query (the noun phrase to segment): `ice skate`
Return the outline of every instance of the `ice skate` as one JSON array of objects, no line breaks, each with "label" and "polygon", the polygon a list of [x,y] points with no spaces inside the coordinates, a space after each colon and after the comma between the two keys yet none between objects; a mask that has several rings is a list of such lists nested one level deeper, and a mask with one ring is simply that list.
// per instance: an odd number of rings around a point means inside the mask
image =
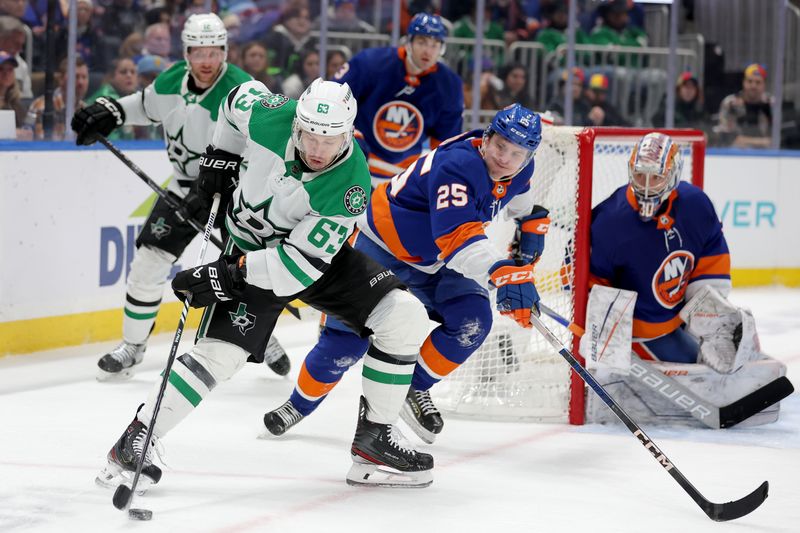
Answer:
[{"label": "ice skate", "polygon": [[440,413],[432,401],[429,391],[418,391],[410,387],[401,413],[401,418],[424,442],[431,444],[435,441],[436,437],[443,429],[443,420]]},{"label": "ice skate", "polygon": [[120,344],[108,353],[103,356],[98,362],[98,371],[97,380],[102,382],[105,381],[116,381],[130,379],[135,373],[134,367],[142,362],[146,347],[145,343],[137,344],[133,344],[123,340]]},{"label": "ice skate", "polygon": [[280,376],[286,376],[290,372],[291,366],[290,359],[281,345],[274,337],[270,337],[265,353],[264,361],[271,370]]},{"label": "ice skate", "polygon": [[277,436],[283,435],[287,430],[291,428],[304,418],[304,414],[299,413],[290,400],[288,400],[278,408],[265,414],[264,419],[264,423],[267,429],[272,435]]},{"label": "ice skate", "polygon": [[397,428],[390,424],[383,424],[371,422],[366,419],[366,399],[362,396],[360,400],[359,420],[351,450],[353,463],[347,475],[347,484],[354,485],[412,488],[428,487],[432,482],[433,457],[429,454],[418,452],[411,448]]},{"label": "ice skate", "polygon": [[[134,477],[138,462],[142,454],[147,431],[147,427],[135,417],[123,434],[107,454],[107,465],[95,479],[97,485],[109,488],[114,488],[123,483],[130,485]],[[136,489],[137,494],[142,495],[151,484],[159,483],[162,473],[161,469],[152,463],[154,451],[158,445],[158,439],[153,435],[145,457],[145,461]]]}]

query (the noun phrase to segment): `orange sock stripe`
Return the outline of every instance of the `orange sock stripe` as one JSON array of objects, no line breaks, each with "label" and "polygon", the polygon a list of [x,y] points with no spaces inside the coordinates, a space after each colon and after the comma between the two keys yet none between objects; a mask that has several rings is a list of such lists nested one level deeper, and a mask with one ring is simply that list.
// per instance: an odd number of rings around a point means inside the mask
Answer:
[{"label": "orange sock stripe", "polygon": [[459,364],[449,360],[439,352],[433,344],[429,335],[421,347],[420,353],[421,357],[428,368],[439,376],[444,377],[460,366]]},{"label": "orange sock stripe", "polygon": [[306,366],[304,361],[298,379],[297,386],[307,398],[318,398],[324,396],[338,384],[338,380],[332,383],[324,383],[317,380],[308,373]]}]

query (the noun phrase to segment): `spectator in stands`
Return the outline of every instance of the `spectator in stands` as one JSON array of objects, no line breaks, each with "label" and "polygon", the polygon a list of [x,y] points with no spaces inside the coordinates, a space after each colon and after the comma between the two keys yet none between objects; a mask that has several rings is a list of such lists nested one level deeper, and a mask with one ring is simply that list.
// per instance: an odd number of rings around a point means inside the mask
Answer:
[{"label": "spectator in stands", "polygon": [[143,55],[136,64],[136,67],[138,79],[138,87],[143,88],[148,86],[154,81],[156,77],[170,66],[170,62],[161,56],[155,55]]},{"label": "spectator in stands", "polygon": [[283,74],[295,71],[294,67],[304,49],[310,49],[316,46],[317,40],[310,35],[311,25],[309,9],[301,7],[290,7],[284,13],[281,19],[281,23],[275,26],[267,36],[264,42],[271,55],[270,64],[280,68]]},{"label": "spectator in stands", "polygon": [[334,75],[347,61],[345,54],[339,50],[328,50],[326,64],[326,80],[332,80]]},{"label": "spectator in stands", "polygon": [[17,18],[10,16],[0,16],[0,49],[4,50],[14,57],[18,66],[15,69],[15,75],[16,79],[19,84],[22,98],[32,98],[31,79],[29,67],[20,54],[25,44],[26,34],[24,28],[24,24]]},{"label": "spectator in stands", "polygon": [[15,57],[4,50],[0,50],[0,110],[12,110],[15,114],[15,128],[21,128],[25,115],[25,108],[21,100],[21,94],[14,73],[17,63]]},{"label": "spectator in stands", "polygon": [[297,99],[311,82],[319,76],[319,54],[315,49],[310,49],[301,52],[300,59],[295,62],[295,72],[285,79],[282,85],[282,89],[283,94],[293,99]]},{"label": "spectator in stands", "polygon": [[[476,35],[475,31],[476,25],[476,16],[477,4],[476,0],[470,0],[470,9],[469,14],[462,17],[455,25],[453,31],[453,37],[473,39]],[[489,4],[487,2],[484,17],[484,39],[504,40],[504,31],[503,26],[491,19],[491,12]]]},{"label": "spectator in stands", "polygon": [[27,0],[0,0],[0,16],[10,16],[20,20],[24,17],[26,10]]},{"label": "spectator in stands", "polygon": [[[675,88],[676,93],[674,119],[674,127],[681,128],[694,128],[704,130],[709,128],[708,116],[704,108],[703,92],[696,77],[690,72],[684,72],[679,77]],[[656,127],[664,127],[666,114],[666,95],[652,121]]]},{"label": "spectator in stands", "polygon": [[[629,24],[641,29],[645,29],[645,12],[642,6],[638,4],[633,0],[623,0],[626,7],[626,11],[629,20]],[[588,20],[584,21],[589,31],[595,28],[601,23],[603,11],[601,3],[588,17]],[[689,10],[689,4],[696,0],[682,0],[683,8]]]},{"label": "spectator in stands", "polygon": [[268,53],[263,44],[257,41],[252,41],[245,44],[241,50],[241,68],[255,79],[265,84],[270,91],[275,92],[281,92],[283,83],[279,69],[270,67],[269,62]]},{"label": "spectator in stands", "polygon": [[[356,11],[356,0],[334,0],[333,5],[333,11],[328,20],[328,31],[354,33],[375,33],[377,29],[368,23],[358,18]],[[320,19],[318,18],[314,21],[313,28],[318,30],[320,27]]]},{"label": "spectator in stands", "polygon": [[[643,29],[630,24],[627,0],[613,0],[598,7],[601,16],[602,24],[594,29],[589,36],[589,43],[599,45],[613,45],[629,47],[642,47],[647,46],[647,36]],[[618,59],[617,64],[623,66],[628,64],[628,58],[623,55]],[[635,66],[639,64],[638,57],[630,57],[630,65]]]},{"label": "spectator in stands", "polygon": [[112,3],[105,10],[101,19],[101,27],[105,34],[110,38],[114,37],[117,42],[121,42],[133,32],[143,32],[145,28],[145,21],[143,10],[135,0],[112,0]]},{"label": "spectator in stands", "polygon": [[[93,23],[93,0],[77,0],[77,32],[76,51],[85,61],[90,71],[101,72],[107,68],[108,63],[111,59],[103,34],[99,27]],[[65,57],[67,50],[68,28],[63,28],[59,37],[59,47]]]},{"label": "spectator in stands", "polygon": [[500,72],[500,78],[503,84],[502,88],[495,92],[495,99],[496,109],[500,109],[512,104],[517,103],[529,109],[533,108],[532,98],[528,90],[527,80],[528,80],[526,67],[519,63],[511,63],[504,66]]},{"label": "spectator in stands", "polygon": [[497,22],[504,29],[504,39],[507,45],[520,40],[530,40],[533,36],[534,32],[529,27],[523,6],[521,0],[491,0],[486,3],[490,5],[491,19]]},{"label": "spectator in stands", "polygon": [[609,85],[609,80],[607,76],[600,73],[595,73],[589,79],[588,86],[585,92],[585,96],[589,103],[590,108],[587,114],[589,125],[598,126],[629,126],[629,124],[622,116],[615,106],[607,100]]},{"label": "spectator in stands", "polygon": [[[541,7],[541,27],[536,34],[535,40],[544,45],[548,52],[554,52],[558,46],[567,42],[568,9],[566,0],[554,0],[554,1]],[[578,26],[575,33],[575,40],[576,44],[587,44],[589,41],[589,37],[583,29]]]},{"label": "spectator in stands", "polygon": [[144,38],[142,34],[138,32],[134,32],[126,37],[122,42],[119,48],[118,58],[122,58],[137,59],[141,57],[144,45]]},{"label": "spectator in stands", "polygon": [[[58,85],[53,94],[54,120],[54,128],[52,134],[52,140],[63,140],[65,131],[66,97],[67,74],[68,60],[64,59],[60,63],[56,74]],[[45,96],[40,96],[31,103],[26,116],[23,127],[27,130],[28,138],[33,138],[40,141],[46,137],[43,127],[43,117],[45,105]],[[76,109],[84,106],[84,101],[89,85],[89,70],[83,58],[77,55],[75,63],[75,101]]]},{"label": "spectator in stands", "polygon": [[[488,57],[484,57],[482,64],[482,71],[479,82],[479,89],[480,101],[479,108],[483,110],[495,110],[500,109],[497,100],[497,92],[503,88],[503,81],[495,75],[493,61]],[[470,63],[469,73],[464,79],[463,87],[464,99],[464,104],[466,109],[471,109],[473,96],[472,89],[472,63]]]},{"label": "spectator in stands", "polygon": [[[582,69],[574,66],[571,93],[573,104],[573,116],[571,125],[581,126],[589,124],[588,115],[591,107],[589,102],[584,95],[585,73]],[[564,97],[566,88],[566,82],[568,78],[566,69],[562,71],[558,84],[559,90],[557,94],[546,106],[546,110],[552,113],[554,124],[559,125],[565,125]]]},{"label": "spectator in stands", "polygon": [[770,147],[773,97],[766,92],[765,87],[767,75],[766,69],[762,65],[756,64],[751,64],[744,70],[743,89],[737,93],[729,95],[722,100],[719,112],[719,124],[716,131],[722,134],[724,139],[732,138],[731,146],[742,148],[765,148]]},{"label": "spectator in stands", "polygon": [[[105,81],[98,90],[86,100],[93,103],[98,97],[105,96],[118,100],[122,97],[133,93],[139,88],[138,84],[136,63],[131,58],[119,58],[112,61],[110,69],[107,73]],[[135,138],[133,126],[129,125],[125,125],[114,130],[108,137],[110,140],[119,139],[131,139]]]},{"label": "spectator in stands", "polygon": [[159,22],[148,26],[145,31],[144,36],[144,45],[142,51],[142,55],[153,55],[168,59],[172,61],[175,59],[171,53],[171,42],[170,27],[168,23]]}]

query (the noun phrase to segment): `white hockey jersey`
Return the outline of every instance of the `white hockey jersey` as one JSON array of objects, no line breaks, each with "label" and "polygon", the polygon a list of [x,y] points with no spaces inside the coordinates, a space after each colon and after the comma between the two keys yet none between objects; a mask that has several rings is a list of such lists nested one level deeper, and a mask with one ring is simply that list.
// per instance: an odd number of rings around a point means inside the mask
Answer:
[{"label": "white hockey jersey", "polygon": [[126,115],[125,124],[144,125],[160,123],[163,127],[168,157],[174,169],[175,179],[171,180],[169,188],[182,196],[199,173],[199,158],[209,144],[219,112],[220,103],[232,88],[253,78],[234,65],[224,63],[221,73],[213,85],[198,95],[188,88],[189,70],[186,61],[179,61],[162,73],[146,88],[118,100]]},{"label": "white hockey jersey", "polygon": [[261,81],[249,81],[232,90],[223,103],[221,112],[224,119],[217,122],[212,141],[214,147],[238,154],[248,154],[248,163],[243,169],[226,216],[226,227],[236,245],[247,254],[247,282],[282,296],[298,294],[321,277],[354,228],[357,216],[365,211],[369,198],[370,177],[365,156],[356,143],[331,167],[321,172],[312,172],[300,159],[292,139],[292,128],[297,102],[281,94],[272,94]]}]

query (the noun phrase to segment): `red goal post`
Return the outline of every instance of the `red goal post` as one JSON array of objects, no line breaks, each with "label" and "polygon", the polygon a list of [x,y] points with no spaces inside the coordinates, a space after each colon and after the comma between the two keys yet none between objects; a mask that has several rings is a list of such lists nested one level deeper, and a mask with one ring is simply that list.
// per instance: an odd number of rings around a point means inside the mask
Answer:
[{"label": "red goal post", "polygon": [[[550,210],[551,228],[546,239],[545,253],[536,266],[537,288],[544,303],[577,324],[584,325],[588,290],[591,209],[617,188],[627,183],[627,163],[634,145],[645,134],[656,131],[668,134],[680,145],[684,161],[682,178],[702,188],[706,138],[700,130],[599,127],[587,128],[544,126],[542,142],[535,156],[535,170],[532,182],[537,202]],[[458,369],[431,390],[438,407],[447,413],[484,419],[548,421],[576,424],[584,423],[585,407],[585,383],[572,372],[560,356],[532,330],[523,330],[495,312],[495,325],[483,345]],[[492,241],[503,250],[513,234],[514,223],[510,221],[495,221],[487,231]],[[548,325],[578,357],[578,339],[562,327],[546,318]]]}]

